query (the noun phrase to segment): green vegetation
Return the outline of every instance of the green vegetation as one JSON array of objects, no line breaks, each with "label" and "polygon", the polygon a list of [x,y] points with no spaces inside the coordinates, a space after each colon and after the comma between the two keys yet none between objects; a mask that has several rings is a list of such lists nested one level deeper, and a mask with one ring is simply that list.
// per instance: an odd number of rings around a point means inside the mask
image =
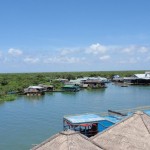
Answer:
[{"label": "green vegetation", "polygon": [[0,101],[12,101],[16,99],[16,95],[0,95]]},{"label": "green vegetation", "polygon": [[31,85],[36,85],[40,84],[53,85],[55,89],[59,89],[62,87],[62,83],[59,82],[53,79],[55,79],[62,78],[70,80],[70,79],[74,79],[84,77],[91,77],[98,76],[105,77],[111,79],[115,74],[122,76],[120,77],[125,77],[130,76],[137,73],[143,73],[146,71],[97,71],[93,72],[59,72],[41,73],[14,73],[4,74],[6,73],[0,74],[0,101],[8,101],[13,100],[17,97],[13,94],[12,96],[12,93],[22,93],[24,89]]}]

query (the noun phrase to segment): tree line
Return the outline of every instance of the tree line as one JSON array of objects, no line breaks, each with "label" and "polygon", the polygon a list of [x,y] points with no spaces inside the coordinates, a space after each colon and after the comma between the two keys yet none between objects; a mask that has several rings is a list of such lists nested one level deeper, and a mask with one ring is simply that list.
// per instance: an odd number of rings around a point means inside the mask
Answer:
[{"label": "tree line", "polygon": [[24,88],[26,88],[31,85],[45,84],[48,85],[54,85],[54,87],[58,88],[61,86],[55,79],[61,78],[70,80],[84,77],[95,77],[99,76],[104,77],[111,79],[114,75],[118,75],[122,77],[127,77],[137,73],[143,73],[146,71],[94,71],[90,72],[91,71],[87,72],[54,72],[28,73],[1,73],[0,76],[0,101],[10,100],[14,100],[16,97],[15,95],[11,95],[15,93],[19,93],[23,92]]}]

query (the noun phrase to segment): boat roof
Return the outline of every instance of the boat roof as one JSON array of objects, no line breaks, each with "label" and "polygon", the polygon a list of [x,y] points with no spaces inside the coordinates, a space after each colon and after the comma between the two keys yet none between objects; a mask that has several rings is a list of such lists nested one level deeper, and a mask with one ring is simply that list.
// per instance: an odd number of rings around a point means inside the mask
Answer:
[{"label": "boat roof", "polygon": [[104,119],[113,123],[118,123],[116,122],[122,121],[120,120],[124,118],[122,117],[123,118],[119,117],[115,116],[117,117],[113,116],[107,116],[103,117],[106,118]]},{"label": "boat roof", "polygon": [[72,124],[78,124],[93,123],[97,123],[102,120],[106,120],[105,119],[104,117],[100,117],[99,115],[93,114],[84,114],[80,115],[68,116],[64,116],[64,119],[68,121]]},{"label": "boat roof", "polygon": [[75,85],[71,84],[67,84],[63,86],[63,88],[67,88],[78,87]]},{"label": "boat roof", "polygon": [[143,112],[147,113],[146,114],[150,116],[150,110],[147,110]]},{"label": "boat roof", "polygon": [[30,86],[27,88],[38,89],[43,89],[43,87],[39,86]]}]

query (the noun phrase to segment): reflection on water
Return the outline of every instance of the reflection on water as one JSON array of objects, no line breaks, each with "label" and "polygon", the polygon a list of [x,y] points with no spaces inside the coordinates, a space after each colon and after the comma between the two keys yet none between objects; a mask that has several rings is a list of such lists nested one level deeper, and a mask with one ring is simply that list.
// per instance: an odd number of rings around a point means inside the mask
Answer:
[{"label": "reflection on water", "polygon": [[98,89],[83,89],[86,90],[91,93],[92,92],[93,93],[97,93],[97,92],[101,93],[106,92],[104,91],[108,88],[102,88]]},{"label": "reflection on water", "polygon": [[66,95],[74,95],[78,93],[80,91],[76,92],[70,92],[64,91],[66,92],[61,92],[62,96],[63,94]]},{"label": "reflection on water", "polygon": [[5,103],[4,101],[0,101],[0,105],[1,105]]},{"label": "reflection on water", "polygon": [[37,96],[39,95],[36,95],[32,96],[23,96],[24,98],[25,99],[30,101],[31,102],[35,100],[37,101],[38,100],[44,100],[45,96],[46,95]]},{"label": "reflection on water", "polygon": [[42,96],[19,96],[16,101],[8,102],[4,102],[0,103],[0,149],[5,150],[26,150],[31,148],[33,144],[38,144],[52,135],[55,134],[63,129],[62,120],[64,115],[76,114],[96,112],[105,112],[109,109],[114,110],[118,110],[132,108],[142,106],[150,105],[150,86],[137,86],[121,87],[117,85],[113,85],[110,83],[107,88],[101,89],[93,89],[95,90],[84,89],[78,92],[49,92]]}]

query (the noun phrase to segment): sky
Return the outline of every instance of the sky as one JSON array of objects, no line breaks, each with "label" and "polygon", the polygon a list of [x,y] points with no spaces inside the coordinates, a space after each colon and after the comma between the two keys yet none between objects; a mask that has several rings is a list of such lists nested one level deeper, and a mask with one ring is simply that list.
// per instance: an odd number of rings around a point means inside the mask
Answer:
[{"label": "sky", "polygon": [[59,72],[82,71],[105,71],[128,70],[150,70],[150,56],[150,0],[0,0],[0,73],[13,73],[36,72]]}]

